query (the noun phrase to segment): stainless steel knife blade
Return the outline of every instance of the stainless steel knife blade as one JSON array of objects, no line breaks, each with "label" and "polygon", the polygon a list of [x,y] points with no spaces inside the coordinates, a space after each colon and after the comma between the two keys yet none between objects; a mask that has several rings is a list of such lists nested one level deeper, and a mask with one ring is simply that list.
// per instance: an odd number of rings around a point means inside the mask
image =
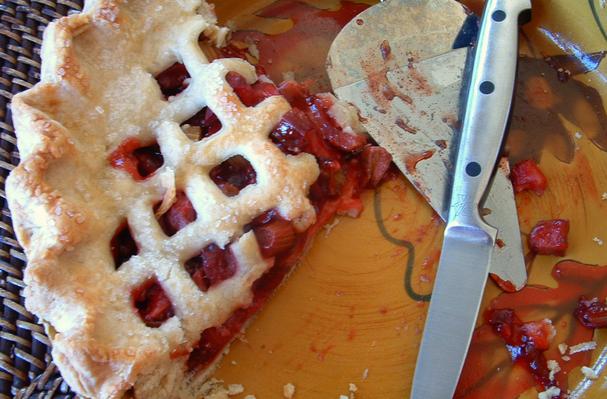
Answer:
[{"label": "stainless steel knife blade", "polygon": [[[470,19],[461,5],[452,0],[391,0],[373,7],[357,17],[336,39],[330,52],[328,71],[336,96],[359,107],[364,125],[377,142],[392,152],[395,163],[443,219],[447,221],[448,207],[448,186],[453,170],[453,157],[456,146],[453,133],[457,123],[463,72],[468,48],[453,50],[452,46]],[[488,221],[499,227],[500,245],[493,250],[491,272],[517,290],[523,287],[527,278],[514,195],[508,176],[507,162],[494,179],[486,206]],[[352,42],[358,39],[357,45],[353,47]]]},{"label": "stainless steel knife blade", "polygon": [[473,69],[467,91],[465,110],[451,190],[448,219],[439,266],[416,366],[411,395],[411,399],[438,399],[451,398],[454,394],[467,353],[486,282],[492,253],[498,231],[484,221],[480,211],[494,171],[506,128],[511,106],[516,72],[519,18],[522,13],[531,9],[530,0],[487,0],[474,57]]},{"label": "stainless steel knife blade", "polygon": [[449,226],[445,233],[439,270],[436,278],[428,317],[425,325],[412,388],[411,399],[447,399],[453,396],[466,356],[486,282],[493,245],[494,236],[481,230],[471,229],[464,226]]}]

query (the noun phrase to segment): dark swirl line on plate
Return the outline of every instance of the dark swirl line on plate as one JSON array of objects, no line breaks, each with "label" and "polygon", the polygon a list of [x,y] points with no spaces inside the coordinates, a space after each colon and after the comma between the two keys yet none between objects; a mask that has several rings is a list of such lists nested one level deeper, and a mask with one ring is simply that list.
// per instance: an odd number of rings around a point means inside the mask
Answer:
[{"label": "dark swirl line on plate", "polygon": [[592,14],[598,27],[601,32],[602,36],[607,40],[607,33],[600,20],[600,18],[597,10],[595,5],[595,1],[593,0],[588,0],[590,8],[592,12]]},{"label": "dark swirl line on plate", "polygon": [[400,247],[406,248],[408,252],[407,257],[407,263],[404,278],[404,287],[407,294],[412,300],[416,301],[429,302],[431,298],[431,293],[427,294],[423,294],[417,293],[413,287],[412,282],[413,271],[415,262],[415,247],[410,241],[396,238],[390,234],[386,227],[382,216],[381,203],[381,197],[380,190],[377,188],[374,192],[374,212],[377,225],[382,236],[389,242]]}]

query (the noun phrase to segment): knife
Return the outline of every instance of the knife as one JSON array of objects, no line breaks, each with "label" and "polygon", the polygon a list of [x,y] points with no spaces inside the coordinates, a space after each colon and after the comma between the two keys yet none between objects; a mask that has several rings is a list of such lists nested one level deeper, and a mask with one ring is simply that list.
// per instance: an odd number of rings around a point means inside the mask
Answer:
[{"label": "knife", "polygon": [[[364,126],[378,143],[390,151],[397,166],[441,217],[446,221],[449,208],[449,183],[454,170],[453,159],[457,145],[453,132],[459,109],[459,100],[462,89],[462,77],[471,36],[476,37],[477,21],[455,0],[391,0],[369,8],[357,17],[338,35],[330,50],[327,69],[335,94],[341,99],[356,105],[360,111]],[[503,282],[502,288],[512,291],[520,289],[526,284],[527,275],[515,201],[506,163],[494,179],[486,205],[489,222],[498,226],[500,245],[494,248],[491,272]],[[385,81],[401,94],[389,101],[373,92],[373,76],[378,71],[385,74]],[[422,79],[424,87],[420,91],[417,85]],[[388,50],[392,57],[386,57]]]},{"label": "knife", "polygon": [[411,395],[411,399],[443,399],[452,397],[456,388],[470,342],[486,282],[497,230],[483,220],[480,210],[494,171],[508,121],[513,94],[518,52],[518,27],[523,15],[530,15],[531,7],[530,0],[487,0],[474,57],[473,69],[470,77],[460,140],[452,185],[447,226],[445,232],[442,251],[416,367]]}]

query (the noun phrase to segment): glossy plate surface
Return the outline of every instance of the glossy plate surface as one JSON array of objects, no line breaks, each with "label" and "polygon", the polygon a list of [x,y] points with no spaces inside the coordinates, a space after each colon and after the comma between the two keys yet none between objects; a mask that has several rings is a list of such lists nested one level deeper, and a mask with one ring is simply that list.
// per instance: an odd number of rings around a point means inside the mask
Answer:
[{"label": "glossy plate surface", "polygon": [[[297,398],[334,398],[349,394],[349,383],[356,384],[356,398],[408,398],[416,357],[442,240],[443,225],[433,211],[402,177],[385,183],[377,192],[365,192],[366,209],[360,219],[343,218],[319,237],[301,264],[225,358],[215,377],[245,386],[244,396],[251,393],[260,398],[281,398],[284,384],[295,384]],[[600,354],[605,351],[605,331],[581,328],[571,316],[579,295],[607,297],[607,270],[580,264],[607,265],[607,187],[607,118],[601,97],[607,96],[607,65],[597,53],[607,49],[607,12],[598,1],[542,0],[534,2],[534,22],[525,28],[520,50],[529,57],[521,59],[513,119],[507,147],[511,160],[536,159],[549,180],[548,190],[541,197],[529,192],[516,195],[524,239],[538,220],[563,218],[571,220],[570,245],[566,258],[548,256],[528,257],[530,286],[519,294],[501,295],[500,289],[489,281],[481,310],[489,306],[515,308],[524,321],[552,318],[558,333],[545,357],[558,360],[575,398],[597,399],[605,396],[607,389],[602,388],[607,371],[596,380],[584,380],[579,365],[603,364]],[[373,1],[302,0],[256,1],[221,0],[215,2],[221,21],[243,31],[233,36],[245,46],[254,44],[273,80],[280,82],[285,72],[301,81],[312,78],[318,88],[327,90],[324,60],[332,39],[346,21]],[[465,369],[465,379],[457,397],[537,398],[537,392],[530,377],[519,366],[512,369],[504,343],[481,326]],[[597,350],[573,355],[568,363],[562,360],[556,346],[563,342],[573,344],[594,339],[599,344]],[[565,258],[581,263],[561,263],[553,276],[553,267]],[[559,67],[573,75],[565,82],[563,73],[556,72]],[[543,59],[552,55],[552,66]]]}]

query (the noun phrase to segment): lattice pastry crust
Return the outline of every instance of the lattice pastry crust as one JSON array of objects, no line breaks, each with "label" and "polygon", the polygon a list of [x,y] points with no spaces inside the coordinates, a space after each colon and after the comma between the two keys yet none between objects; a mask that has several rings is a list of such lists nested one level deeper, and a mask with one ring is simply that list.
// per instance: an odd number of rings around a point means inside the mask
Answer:
[{"label": "lattice pastry crust", "polygon": [[[171,353],[192,349],[204,329],[221,324],[235,309],[247,305],[252,300],[251,284],[270,267],[260,254],[254,233],[243,234],[243,226],[264,211],[274,208],[302,230],[314,223],[315,213],[306,196],[320,171],[312,154],[284,155],[268,138],[268,134],[290,108],[284,97],[274,96],[253,107],[245,107],[225,80],[226,73],[236,71],[251,83],[257,79],[254,68],[242,60],[226,59],[209,63],[198,45],[200,33],[220,43],[227,32],[216,26],[211,7],[199,0],[87,0],[84,11],[52,23],[45,32],[41,83],[14,98],[12,108],[22,161],[7,180],[6,189],[17,235],[30,261],[25,273],[26,306],[44,322],[53,344],[53,357],[70,386],[86,397],[121,398],[133,387],[138,398],[195,398],[205,375],[193,377],[186,370],[184,357],[171,360]],[[222,247],[230,243],[239,265],[236,276],[202,293],[183,268],[183,262],[212,242]],[[165,163],[151,178],[136,183],[129,174],[108,165],[108,155],[128,137],[158,141]],[[155,275],[172,302],[176,314],[158,328],[147,327],[133,309],[130,291],[150,277]],[[186,191],[199,217],[172,237],[166,237],[156,220],[153,206],[176,188]],[[227,197],[209,178],[209,170],[234,154],[242,154],[255,168],[258,182],[245,188],[236,197]],[[224,127],[218,134],[198,142],[190,141],[179,125],[207,105],[215,112]],[[164,99],[153,76],[177,61],[183,62],[192,77],[187,89],[169,102]],[[107,244],[123,219],[127,219],[141,251],[116,270]]]}]

